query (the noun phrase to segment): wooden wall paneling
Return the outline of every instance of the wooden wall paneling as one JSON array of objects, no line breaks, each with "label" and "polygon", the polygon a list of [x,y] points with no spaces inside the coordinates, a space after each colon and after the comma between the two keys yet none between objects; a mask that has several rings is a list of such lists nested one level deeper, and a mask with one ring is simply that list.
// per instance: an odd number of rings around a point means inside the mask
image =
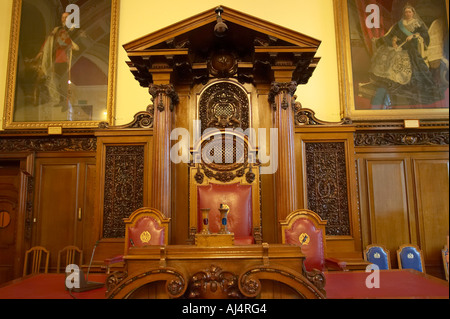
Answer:
[{"label": "wooden wall paneling", "polygon": [[440,251],[445,244],[448,233],[448,219],[449,215],[448,194],[449,177],[448,146],[411,146],[399,145],[380,147],[357,147],[357,156],[360,207],[363,238],[363,247],[373,243],[382,244],[391,251],[391,261],[394,268],[398,267],[395,252],[400,245],[409,243],[417,245],[424,251],[425,263],[429,265],[431,274],[439,277],[443,277]]},{"label": "wooden wall paneling", "polygon": [[2,161],[0,158],[0,284],[1,284],[14,279],[14,265],[16,257],[15,245],[20,215],[19,210],[20,184],[20,161]]},{"label": "wooden wall paneling", "polygon": [[[18,163],[18,167],[19,171],[17,176],[12,177],[12,180],[8,181],[3,180],[0,176],[0,199],[6,206],[13,206],[14,211],[11,215],[10,225],[5,229],[0,229],[0,263],[4,265],[0,267],[0,283],[21,277],[25,251],[31,246],[31,216],[33,199],[32,197],[34,181],[34,164],[35,154],[31,152],[5,152],[0,155],[0,161]],[[7,179],[11,179],[11,174],[7,174]],[[0,204],[1,208],[6,208]],[[1,177],[5,174],[0,173]],[[16,186],[12,186],[11,182]],[[13,189],[11,195],[11,187]]]},{"label": "wooden wall paneling", "polygon": [[383,156],[376,154],[369,158],[365,158],[360,171],[362,176],[359,178],[361,189],[360,200],[361,218],[364,226],[365,234],[363,243],[364,247],[371,243],[384,245],[391,253],[391,262],[396,269],[396,251],[402,243],[417,243],[417,234],[415,226],[414,206],[410,196],[412,190],[410,187],[411,177],[408,172],[409,164],[403,157],[397,158],[393,155]]},{"label": "wooden wall paneling", "polygon": [[[357,201],[355,154],[353,139],[354,127],[349,125],[337,126],[314,126],[299,127],[295,128],[296,138],[296,149],[301,151],[296,156],[298,177],[297,181],[300,200],[303,206],[298,208],[321,207],[325,207],[324,213],[332,219],[327,223],[334,228],[327,229],[327,255],[348,261],[350,267],[363,267],[362,254],[360,220]],[[327,143],[331,148],[330,153],[323,158],[318,154],[320,162],[332,160],[333,167],[342,168],[346,172],[336,172],[330,167],[321,167],[322,172],[316,172],[307,167],[307,149],[308,143],[315,144],[319,147],[326,147],[322,150],[316,149],[309,150],[314,157],[316,152],[327,152]],[[317,174],[312,178],[317,178],[310,187],[315,187],[316,197],[308,198],[308,169],[310,174]],[[329,202],[327,204],[327,195],[321,194],[326,190],[330,192]],[[336,215],[335,207],[339,209],[339,215]],[[319,200],[319,203],[312,203],[311,200]]]},{"label": "wooden wall paneling", "polygon": [[95,165],[95,158],[90,154],[82,154],[87,157],[70,157],[78,154],[40,154],[36,161],[35,201],[34,206],[33,222],[34,228],[32,244],[46,247],[50,252],[50,269],[55,270],[58,251],[68,245],[75,245],[83,248],[83,215],[79,216],[79,209],[86,214],[93,211],[93,207],[87,207],[83,205],[94,203],[84,198],[93,192],[90,188],[96,185],[87,184],[88,166]]},{"label": "wooden wall paneling", "polygon": [[94,244],[96,240],[92,235],[92,228],[95,218],[95,203],[97,191],[97,187],[96,178],[97,178],[96,161],[86,163],[85,168],[85,172],[83,180],[79,181],[84,192],[80,192],[78,199],[80,205],[77,218],[81,217],[81,220],[77,221],[83,226],[78,228],[77,233],[77,238],[83,238],[82,243],[80,247],[83,251],[83,261],[86,265],[90,261]]},{"label": "wooden wall paneling", "polygon": [[[107,156],[108,147],[135,146],[142,146],[144,159],[142,177],[143,182],[142,189],[142,194],[138,194],[142,201],[142,206],[149,206],[151,199],[151,178],[153,134],[152,130],[132,129],[113,129],[109,130],[100,130],[96,132],[97,140],[96,173],[96,183],[97,187],[95,197],[95,209],[93,221],[90,231],[90,245],[92,248],[98,240],[98,246],[95,253],[93,261],[94,269],[98,269],[104,266],[104,260],[124,253],[124,237],[120,236],[116,238],[111,237],[105,238],[103,233],[104,229],[105,197],[105,188],[117,187],[117,191],[121,191],[120,184],[114,185],[115,181],[107,180],[106,174]],[[134,177],[130,176],[131,180]]]},{"label": "wooden wall paneling", "polygon": [[414,178],[415,195],[417,202],[417,214],[419,229],[420,246],[424,253],[425,267],[427,273],[438,277],[445,278],[444,270],[442,266],[442,259],[441,250],[445,244],[449,229],[449,168],[448,153],[444,154],[429,154],[412,157],[412,166]]}]

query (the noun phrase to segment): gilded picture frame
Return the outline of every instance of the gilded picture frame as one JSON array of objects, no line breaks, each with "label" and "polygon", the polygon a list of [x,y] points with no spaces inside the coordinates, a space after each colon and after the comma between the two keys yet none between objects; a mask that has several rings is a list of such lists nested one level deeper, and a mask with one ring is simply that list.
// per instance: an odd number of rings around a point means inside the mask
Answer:
[{"label": "gilded picture frame", "polygon": [[13,0],[13,6],[3,127],[7,130],[47,129],[51,127],[70,128],[95,128],[102,122],[114,124],[118,29],[120,0]]},{"label": "gilded picture frame", "polygon": [[[434,0],[430,2],[421,0],[333,0],[334,7],[340,94],[341,116],[357,121],[427,120],[449,120],[448,96],[448,0]],[[438,77],[436,88],[440,88],[435,95],[437,100],[431,103],[421,96],[416,100],[409,93],[421,92],[422,86],[416,84],[417,89],[401,90],[411,83],[406,76],[402,84],[389,80],[393,84],[385,84],[389,81],[378,81],[381,77],[375,67],[375,63],[379,63],[383,44],[387,43],[384,47],[389,47],[388,35],[394,37],[394,26],[399,25],[403,18],[406,6],[413,6],[414,16],[420,18],[419,11],[427,22],[440,20],[441,26],[441,31],[447,39],[447,43],[442,42],[443,59],[433,61],[433,69],[429,61],[425,61],[436,78]],[[409,76],[415,77],[414,65],[415,61],[409,62],[405,44],[399,39],[395,37],[396,48],[389,48],[390,52],[400,52],[410,67],[403,67]],[[433,25],[433,39],[438,38],[437,28],[438,22]],[[411,38],[422,38],[417,34],[413,34]],[[437,8],[440,4],[443,10],[438,12]],[[387,61],[396,61],[393,57]],[[436,6],[431,8],[431,2]]]}]

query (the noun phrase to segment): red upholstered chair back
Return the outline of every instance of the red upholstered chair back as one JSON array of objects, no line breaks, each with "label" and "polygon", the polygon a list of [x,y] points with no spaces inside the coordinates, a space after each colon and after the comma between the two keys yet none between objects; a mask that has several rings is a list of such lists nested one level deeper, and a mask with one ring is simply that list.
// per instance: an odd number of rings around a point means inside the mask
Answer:
[{"label": "red upholstered chair back", "polygon": [[241,185],[240,183],[228,184],[216,184],[212,183],[207,185],[197,187],[198,203],[197,201],[198,211],[198,229],[202,229],[202,223],[201,208],[210,208],[209,221],[209,230],[213,233],[219,232],[221,223],[219,208],[221,204],[227,204],[230,209],[228,215],[228,230],[234,234],[234,241],[236,245],[252,244],[255,242],[252,233],[253,226],[252,223],[252,185]]},{"label": "red upholstered chair back", "polygon": [[168,242],[168,225],[171,219],[166,219],[158,210],[151,208],[141,208],[132,213],[130,217],[124,220],[126,228],[125,243],[125,255],[129,247],[142,247],[150,245],[166,245]]},{"label": "red upholstered chair back", "polygon": [[227,229],[230,233],[234,233],[234,245],[262,244],[260,197],[260,165],[257,154],[257,150],[246,135],[239,131],[213,130],[208,133],[205,129],[202,138],[196,141],[191,150],[193,162],[189,169],[189,241],[195,243],[197,234],[203,230],[203,218],[201,214],[201,209],[209,209],[209,221],[208,228],[211,234],[216,234],[220,231],[221,221],[219,209],[221,204],[229,206]]},{"label": "red upholstered chair back", "polygon": [[306,270],[309,271],[315,269],[323,271],[325,264],[325,237],[324,230],[326,223],[314,212],[307,210],[301,210],[291,213],[286,220],[281,222],[282,228],[282,242],[288,244],[299,245],[305,257],[304,265]]}]

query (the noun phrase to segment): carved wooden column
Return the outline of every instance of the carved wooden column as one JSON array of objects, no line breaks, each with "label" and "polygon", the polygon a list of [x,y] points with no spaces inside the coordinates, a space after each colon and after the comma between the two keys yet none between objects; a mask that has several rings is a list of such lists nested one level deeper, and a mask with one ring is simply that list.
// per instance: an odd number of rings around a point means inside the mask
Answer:
[{"label": "carved wooden column", "polygon": [[293,211],[297,208],[296,172],[295,165],[294,132],[294,114],[293,109],[295,106],[293,100],[293,95],[297,88],[297,82],[273,82],[271,88],[269,95],[269,100],[273,109],[273,126],[278,129],[278,168],[275,174],[275,183],[277,218],[279,220],[283,220]]},{"label": "carved wooden column", "polygon": [[173,85],[169,84],[151,84],[149,87],[149,94],[153,97],[154,109],[154,121],[153,128],[154,132],[153,141],[153,160],[151,188],[151,206],[161,211],[167,217],[171,218],[171,168],[170,149],[171,145],[170,136],[172,128],[172,112],[176,104],[178,104],[178,96],[174,89]]}]

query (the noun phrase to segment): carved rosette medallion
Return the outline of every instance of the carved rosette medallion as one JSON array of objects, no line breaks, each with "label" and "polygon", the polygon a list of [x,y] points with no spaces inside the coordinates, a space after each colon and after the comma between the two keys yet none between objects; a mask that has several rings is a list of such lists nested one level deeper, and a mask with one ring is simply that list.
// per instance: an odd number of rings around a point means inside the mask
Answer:
[{"label": "carved rosette medallion", "polygon": [[237,73],[238,67],[237,60],[235,54],[225,51],[218,51],[213,54],[210,59],[208,65],[210,74],[215,77],[228,78],[233,76]]}]

